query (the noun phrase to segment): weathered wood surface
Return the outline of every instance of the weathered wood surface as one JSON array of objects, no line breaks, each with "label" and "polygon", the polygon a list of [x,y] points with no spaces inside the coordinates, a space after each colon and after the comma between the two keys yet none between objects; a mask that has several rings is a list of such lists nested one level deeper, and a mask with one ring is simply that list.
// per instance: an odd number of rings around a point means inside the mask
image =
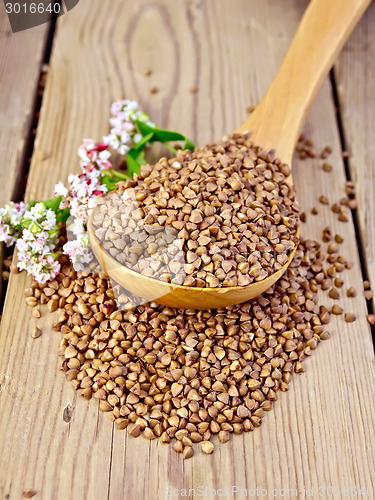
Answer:
[{"label": "weathered wood surface", "polygon": [[35,99],[48,31],[48,26],[44,25],[21,32],[13,34],[5,10],[4,2],[0,2],[0,123],[1,127],[0,140],[0,156],[1,160],[0,175],[0,206],[8,202],[13,193],[16,184],[20,183],[20,175],[23,165],[26,145],[33,116]]},{"label": "weathered wood surface", "polygon": [[[22,290],[29,280],[23,274],[12,276],[6,300],[0,337],[0,450],[0,495],[19,499],[24,488],[37,490],[35,498],[73,500],[165,498],[167,485],[178,489],[198,487],[264,489],[270,499],[273,489],[296,489],[302,495],[305,487],[314,489],[314,498],[318,497],[318,486],[336,488],[333,498],[344,498],[338,487],[374,487],[375,451],[374,445],[375,397],[374,357],[363,296],[342,299],[346,310],[355,311],[359,319],[353,325],[335,317],[330,326],[332,338],[322,344],[306,364],[307,372],[294,378],[288,393],[282,394],[260,428],[250,434],[234,437],[228,444],[218,445],[212,457],[197,452],[193,459],[185,461],[167,446],[155,441],[129,438],[126,432],[115,430],[106,416],[98,411],[97,402],[80,400],[58,369],[57,349],[60,335],[52,332],[52,319],[46,312],[38,323],[44,334],[38,339],[30,338],[35,322],[24,302]],[[64,179],[77,168],[76,150],[83,136],[98,138],[106,131],[110,104],[114,100],[125,97],[137,99],[159,124],[182,131],[202,144],[234,129],[246,116],[246,106],[258,102],[280,63],[306,3],[295,0],[276,1],[224,0],[220,2],[159,0],[155,2],[112,0],[109,7],[100,0],[82,0],[73,11],[59,19],[37,137],[36,146],[48,154],[46,161],[33,158],[27,190],[27,198],[39,199],[51,196],[54,182]],[[333,203],[343,196],[345,178],[330,86],[327,81],[312,110],[306,130],[320,150],[327,144],[333,145],[333,172],[325,173],[320,168],[321,160],[295,161],[293,166],[299,194],[308,216],[303,232],[307,237],[320,238],[322,229],[327,225],[345,237],[341,252],[355,262],[355,267],[344,274],[345,282],[361,290],[361,277],[353,223],[340,223],[328,208],[318,204],[319,194],[326,194]],[[71,423],[63,422],[63,410],[69,403],[74,407]],[[319,207],[319,215],[308,215],[313,205]],[[152,71],[152,76],[145,77],[142,70],[148,66]],[[160,90],[156,95],[148,92],[154,85]],[[191,87],[198,87],[198,93],[188,92]],[[238,493],[232,498],[245,498],[245,494]]]},{"label": "weathered wood surface", "polygon": [[358,203],[358,218],[363,245],[366,257],[367,272],[371,281],[375,284],[375,201],[374,197],[375,189],[375,143],[374,139],[375,129],[375,93],[373,84],[375,77],[375,43],[373,32],[375,21],[375,6],[373,2],[362,21],[353,34],[339,58],[335,67],[335,72],[347,147],[349,155],[348,162],[351,178],[355,183],[356,195]]},{"label": "weathered wood surface", "polygon": [[[1,160],[0,173],[0,206],[8,202],[14,194],[15,187],[20,184],[25,155],[25,151],[34,110],[34,105],[48,29],[48,25],[13,34],[5,10],[5,5],[1,1],[0,6],[0,124],[1,128],[0,139],[0,156]],[[2,267],[4,251],[3,245],[0,245],[0,272]],[[2,290],[2,285],[0,281],[0,297]]]}]

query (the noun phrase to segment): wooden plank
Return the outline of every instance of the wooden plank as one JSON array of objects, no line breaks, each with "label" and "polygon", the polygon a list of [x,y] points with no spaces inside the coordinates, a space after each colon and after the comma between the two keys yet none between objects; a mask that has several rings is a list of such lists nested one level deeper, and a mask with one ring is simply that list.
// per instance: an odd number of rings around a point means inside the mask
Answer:
[{"label": "wooden plank", "polygon": [[[5,10],[5,5],[1,1],[0,6],[0,122],[1,126],[0,143],[0,155],[2,163],[0,170],[0,206],[8,202],[14,194],[16,186],[22,181],[21,176],[25,155],[25,148],[29,135],[40,71],[49,26],[43,26],[24,31],[13,35]],[[2,272],[2,266],[4,255],[4,246],[0,244],[0,272]],[[0,278],[0,296],[2,296],[2,282]]]},{"label": "wooden plank", "polygon": [[375,131],[375,120],[374,116],[375,102],[374,84],[375,70],[375,41],[373,37],[373,29],[375,21],[375,5],[371,4],[364,17],[350,38],[338,60],[335,66],[335,73],[347,148],[350,155],[348,161],[350,175],[355,184],[356,196],[358,204],[357,211],[360,231],[366,259],[365,265],[371,282],[375,284],[375,249],[373,243],[375,239],[375,203],[374,199],[375,181],[375,143],[373,139]]},{"label": "wooden plank", "polygon": [[[218,445],[212,457],[199,453],[186,462],[168,447],[156,442],[129,438],[126,433],[114,430],[105,415],[98,413],[96,401],[80,401],[58,370],[57,349],[60,336],[51,333],[53,320],[46,312],[38,323],[44,333],[37,341],[29,337],[35,322],[23,302],[22,289],[28,281],[24,274],[12,276],[6,302],[0,339],[0,364],[1,368],[0,413],[0,494],[18,498],[24,488],[35,488],[39,498],[70,499],[103,499],[164,498],[167,485],[176,488],[229,488],[266,489],[270,498],[272,489],[314,488],[314,497],[318,497],[318,487],[372,486],[375,455],[373,442],[375,388],[374,357],[363,298],[343,299],[345,308],[356,312],[360,320],[350,325],[337,318],[331,322],[332,339],[322,345],[307,363],[307,373],[295,379],[289,392],[281,396],[261,427],[249,435],[235,436],[227,445]],[[49,154],[45,162],[33,157],[27,192],[28,198],[39,199],[51,196],[54,182],[62,180],[77,166],[76,150],[83,136],[98,138],[105,132],[110,102],[123,97],[135,98],[161,125],[183,131],[202,144],[234,129],[246,116],[245,106],[258,102],[280,63],[306,3],[295,0],[276,1],[224,0],[217,2],[159,0],[153,3],[113,0],[109,9],[99,0],[82,0],[72,12],[59,21],[37,138],[37,147]],[[327,143],[333,146],[333,173],[322,172],[319,160],[296,161],[293,167],[300,197],[308,213],[320,194],[327,194],[332,202],[342,198],[345,178],[330,88],[327,81],[308,120],[307,132],[321,150]],[[353,223],[339,223],[327,207],[319,206],[320,216],[309,216],[302,232],[309,237],[320,238],[322,229],[328,225],[346,237],[341,252],[355,262],[355,267],[344,275],[345,281],[359,290],[361,281]],[[63,421],[63,410],[70,403],[74,408],[70,424]],[[143,76],[144,67],[152,68],[152,77]],[[160,89],[156,95],[148,92],[154,85]],[[196,94],[188,91],[193,85],[200,89]],[[331,498],[344,498],[337,490]],[[232,498],[245,497],[240,492]]]},{"label": "wooden plank", "polygon": [[24,159],[26,144],[32,122],[35,101],[41,66],[44,54],[46,39],[48,32],[48,26],[44,25],[21,32],[13,34],[5,10],[5,5],[1,1],[0,6],[0,121],[1,125],[0,146],[0,154],[2,165],[0,172],[0,206],[9,201],[13,194],[17,182],[21,181],[20,177]]}]

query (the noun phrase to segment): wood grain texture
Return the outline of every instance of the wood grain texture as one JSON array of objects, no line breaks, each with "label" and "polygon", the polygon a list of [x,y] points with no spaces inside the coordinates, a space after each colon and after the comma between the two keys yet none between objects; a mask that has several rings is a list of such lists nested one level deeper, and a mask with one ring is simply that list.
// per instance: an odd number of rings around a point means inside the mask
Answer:
[{"label": "wood grain texture", "polygon": [[0,142],[0,156],[1,160],[0,175],[0,206],[9,201],[13,194],[16,184],[21,181],[20,174],[24,159],[26,142],[29,136],[41,66],[43,58],[48,30],[48,26],[44,25],[21,32],[13,34],[5,10],[4,2],[0,2],[0,123],[1,127]]},{"label": "wood grain texture", "polygon": [[[29,134],[33,115],[35,98],[39,80],[40,68],[43,58],[48,29],[46,25],[15,34],[12,33],[9,21],[5,11],[5,5],[1,1],[0,6],[0,124],[1,128],[0,139],[0,156],[1,160],[0,173],[0,207],[8,202],[13,196],[16,188],[22,181],[21,174],[25,156],[25,149]],[[4,255],[3,244],[0,244],[0,262],[1,272]],[[0,296],[2,296],[2,285],[0,281]]]},{"label": "wood grain texture", "polygon": [[[60,335],[52,332],[53,318],[45,311],[38,323],[44,334],[34,341],[30,335],[35,323],[23,299],[22,289],[29,280],[23,274],[12,276],[7,296],[0,337],[0,495],[19,499],[24,488],[37,490],[35,498],[64,500],[143,499],[165,498],[166,487],[183,488],[229,488],[233,486],[267,489],[269,499],[272,489],[313,488],[317,499],[319,486],[372,486],[375,466],[374,428],[375,418],[375,385],[374,358],[363,298],[343,299],[346,310],[355,311],[359,319],[353,325],[335,317],[330,326],[332,339],[322,344],[307,363],[307,374],[295,376],[289,392],[280,395],[273,411],[265,417],[262,427],[247,435],[236,436],[227,444],[217,446],[212,457],[197,452],[193,459],[185,461],[166,445],[128,437],[126,432],[114,430],[106,415],[99,413],[96,401],[81,401],[58,370],[57,350]],[[50,153],[45,162],[33,158],[27,192],[28,199],[50,197],[55,182],[66,179],[77,167],[76,150],[83,136],[98,138],[106,131],[110,102],[123,97],[136,98],[160,125],[180,130],[203,144],[232,130],[246,118],[246,106],[258,103],[276,71],[306,4],[297,0],[276,1],[224,0],[220,2],[159,0],[155,2],[112,0],[109,7],[100,0],[81,0],[77,7],[59,20],[37,137],[37,147]],[[323,173],[319,160],[295,161],[293,167],[299,195],[307,212],[316,204],[319,194],[327,194],[333,203],[342,197],[345,178],[330,86],[326,81],[312,110],[306,130],[319,149],[330,143],[333,147],[333,173]],[[361,283],[353,223],[339,223],[327,206],[319,206],[319,216],[309,215],[302,231],[309,237],[320,238],[322,229],[328,225],[345,237],[341,252],[355,262],[355,267],[344,275],[345,281],[359,290]],[[74,409],[69,423],[63,420],[63,411],[69,403]],[[150,77],[143,76],[145,66],[153,70]],[[157,94],[148,93],[152,86],[160,88]],[[193,85],[200,90],[196,93],[188,92]],[[232,498],[246,498],[240,491]],[[336,493],[330,498],[344,498]]]},{"label": "wood grain texture", "polygon": [[375,41],[373,35],[373,31],[375,24],[375,5],[372,4],[358,27],[354,32],[335,65],[335,72],[347,147],[350,155],[348,162],[350,175],[355,184],[356,196],[358,203],[358,217],[363,244],[365,252],[367,269],[371,282],[375,284],[375,203],[374,199],[375,187],[375,143],[374,139],[375,129],[375,93],[373,83],[375,79]]},{"label": "wood grain texture", "polygon": [[326,77],[333,65],[338,54],[367,7],[372,0],[343,0],[339,2],[323,0],[311,0],[305,12],[283,61],[264,97],[254,111],[238,129],[238,131],[251,131],[254,142],[267,150],[274,149],[281,160],[290,164],[295,146],[312,104]]}]

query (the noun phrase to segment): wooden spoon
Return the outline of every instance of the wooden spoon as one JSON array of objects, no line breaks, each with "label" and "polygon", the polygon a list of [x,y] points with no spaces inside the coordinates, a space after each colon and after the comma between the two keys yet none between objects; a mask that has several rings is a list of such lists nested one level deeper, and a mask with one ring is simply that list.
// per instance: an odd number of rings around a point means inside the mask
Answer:
[{"label": "wooden spoon", "polygon": [[[343,45],[369,4],[372,0],[311,0],[277,74],[259,105],[244,123],[235,132],[250,131],[252,141],[266,150],[275,149],[277,157],[287,164],[291,164],[293,151],[301,129],[317,93]],[[286,270],[294,256],[296,249],[290,254],[288,262],[279,270],[263,280],[243,287],[201,288],[175,285],[142,275],[123,266],[107,253],[95,236],[91,219],[88,220],[88,232],[93,250],[99,262],[112,279],[129,291],[147,300],[173,307],[206,309],[229,306],[249,300],[261,294],[273,285]]]}]

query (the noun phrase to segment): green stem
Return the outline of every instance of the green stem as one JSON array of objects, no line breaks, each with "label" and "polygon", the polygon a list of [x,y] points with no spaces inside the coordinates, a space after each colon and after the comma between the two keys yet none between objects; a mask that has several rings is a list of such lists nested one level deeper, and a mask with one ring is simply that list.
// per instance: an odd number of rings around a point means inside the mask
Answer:
[{"label": "green stem", "polygon": [[177,150],[172,146],[165,142],[164,143],[163,142],[164,146],[174,154],[176,155],[177,154]]},{"label": "green stem", "polygon": [[113,169],[109,169],[108,171],[112,176],[116,178],[125,180],[129,178],[129,176],[125,174],[121,174],[121,173]]}]

